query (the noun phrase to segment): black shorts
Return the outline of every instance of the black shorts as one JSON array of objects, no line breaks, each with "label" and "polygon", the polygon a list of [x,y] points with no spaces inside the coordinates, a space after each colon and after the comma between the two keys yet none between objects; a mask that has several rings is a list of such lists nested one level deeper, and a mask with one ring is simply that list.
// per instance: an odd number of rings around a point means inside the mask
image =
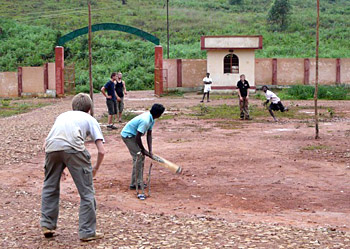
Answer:
[{"label": "black shorts", "polygon": [[285,108],[281,102],[280,100],[278,103],[271,103],[269,107],[269,109],[274,111],[278,111],[280,110],[282,112],[286,111],[285,110]]},{"label": "black shorts", "polygon": [[109,115],[113,115],[117,114],[117,111],[116,100],[108,99],[106,99],[107,109],[108,107],[108,113]]}]

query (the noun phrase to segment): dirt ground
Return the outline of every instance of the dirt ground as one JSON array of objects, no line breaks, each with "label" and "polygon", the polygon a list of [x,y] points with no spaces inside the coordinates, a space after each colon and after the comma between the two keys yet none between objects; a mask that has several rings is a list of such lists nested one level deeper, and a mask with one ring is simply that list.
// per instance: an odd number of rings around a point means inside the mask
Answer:
[{"label": "dirt ground", "polygon": [[[348,145],[350,133],[350,101],[319,101],[319,105],[334,112],[333,117],[322,117],[320,124],[320,140],[314,140],[315,130],[312,117],[313,101],[283,101],[287,105],[303,107],[299,111],[311,115],[308,119],[299,120],[282,117],[278,123],[273,122],[267,111],[265,116],[253,117],[252,121],[241,121],[236,119],[204,119],[186,114],[194,112],[193,107],[199,105],[200,95],[186,94],[182,97],[155,98],[151,91],[130,92],[125,101],[126,111],[144,111],[156,102],[164,104],[167,110],[166,118],[156,121],[153,132],[153,152],[183,167],[183,174],[177,176],[154,162],[151,177],[151,196],[144,201],[138,200],[134,191],[128,189],[131,172],[131,157],[119,134],[125,123],[117,124],[118,130],[110,131],[102,124],[107,154],[94,182],[99,215],[98,226],[108,235],[119,234],[91,244],[80,244],[77,239],[77,208],[79,204],[78,194],[70,176],[61,182],[61,208],[60,235],[49,241],[41,238],[38,222],[40,215],[40,199],[43,176],[44,153],[40,147],[58,114],[69,109],[71,97],[58,100],[36,100],[41,101],[53,101],[52,105],[21,115],[0,119],[0,132],[3,142],[0,146],[0,189],[1,197],[0,221],[3,247],[53,248],[57,247],[126,248],[223,248],[288,248],[350,248],[350,149]],[[103,95],[94,95],[96,117],[101,117],[106,111]],[[207,106],[236,105],[238,100],[214,98]],[[133,231],[153,231],[157,236],[153,240],[148,237],[133,237]],[[91,142],[86,144],[94,162],[96,158],[96,148]],[[179,222],[184,225],[182,232],[191,237],[175,236]],[[151,162],[147,159],[145,165],[145,179]],[[261,100],[251,99],[251,104],[261,105]],[[269,232],[263,236],[265,230]]]}]

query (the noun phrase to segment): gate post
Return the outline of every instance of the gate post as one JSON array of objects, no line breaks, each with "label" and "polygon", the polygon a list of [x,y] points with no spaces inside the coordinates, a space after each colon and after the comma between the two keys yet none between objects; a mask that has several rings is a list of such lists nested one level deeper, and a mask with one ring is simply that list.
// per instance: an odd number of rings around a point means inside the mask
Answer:
[{"label": "gate post", "polygon": [[61,46],[56,46],[55,49],[55,63],[56,81],[56,95],[58,96],[62,96],[64,93],[64,48]]},{"label": "gate post", "polygon": [[154,70],[155,77],[154,75],[155,82],[154,87],[155,91],[155,95],[160,96],[163,92],[163,50],[162,46],[155,46],[155,72]]}]

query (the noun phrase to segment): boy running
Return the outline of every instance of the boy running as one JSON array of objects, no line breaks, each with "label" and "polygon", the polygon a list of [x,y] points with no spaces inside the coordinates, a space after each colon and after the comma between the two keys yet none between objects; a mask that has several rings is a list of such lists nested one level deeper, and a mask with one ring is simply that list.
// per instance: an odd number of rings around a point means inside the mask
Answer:
[{"label": "boy running", "polygon": [[281,112],[288,111],[288,108],[285,108],[277,95],[271,91],[269,89],[265,84],[262,88],[262,89],[265,93],[266,99],[267,99],[265,103],[264,101],[264,106],[266,106],[271,100],[271,103],[268,110],[269,110],[270,115],[272,116],[275,122],[277,122],[278,121],[274,115],[273,111],[277,111],[280,110]]}]

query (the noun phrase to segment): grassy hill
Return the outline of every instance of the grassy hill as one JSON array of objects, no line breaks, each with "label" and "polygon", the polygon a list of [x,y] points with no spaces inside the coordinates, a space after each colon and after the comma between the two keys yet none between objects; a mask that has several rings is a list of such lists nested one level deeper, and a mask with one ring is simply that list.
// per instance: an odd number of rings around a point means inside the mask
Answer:
[{"label": "grassy hill", "polygon": [[[243,5],[230,5],[228,0],[170,0],[170,58],[206,58],[206,52],[200,50],[200,36],[205,35],[263,35],[263,49],[257,51],[256,57],[314,57],[315,49],[316,4],[314,0],[290,0],[292,6],[291,23],[287,30],[283,32],[272,32],[267,24],[266,19],[272,0],[243,0]],[[54,53],[53,49],[59,37],[78,28],[87,26],[88,22],[86,0],[41,0],[37,1],[27,0],[0,0],[0,71],[8,71],[15,70],[19,66],[36,66],[48,61],[54,61]],[[94,84],[97,89],[107,80],[112,71],[122,71],[129,89],[148,89],[153,87],[153,77],[154,45],[135,36],[121,32],[111,31],[93,32],[93,70]],[[148,32],[160,38],[166,57],[166,0],[127,0],[127,5],[122,5],[121,0],[92,0],[92,23],[113,22],[133,26]],[[337,58],[350,57],[350,0],[321,0],[320,57]],[[66,64],[74,63],[76,67],[76,79],[78,84],[86,84],[88,80],[88,66],[87,36],[83,36],[65,44]]]}]

